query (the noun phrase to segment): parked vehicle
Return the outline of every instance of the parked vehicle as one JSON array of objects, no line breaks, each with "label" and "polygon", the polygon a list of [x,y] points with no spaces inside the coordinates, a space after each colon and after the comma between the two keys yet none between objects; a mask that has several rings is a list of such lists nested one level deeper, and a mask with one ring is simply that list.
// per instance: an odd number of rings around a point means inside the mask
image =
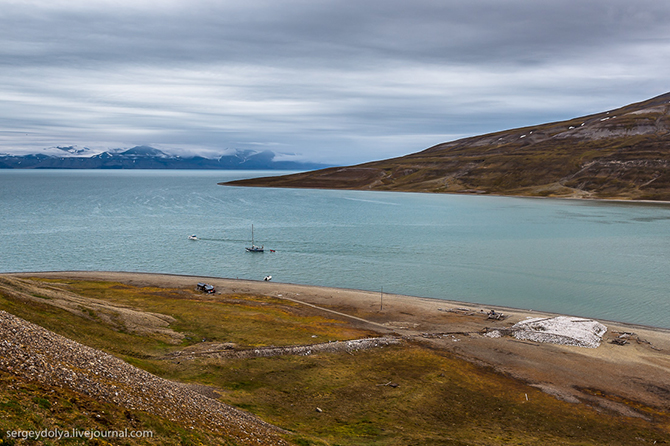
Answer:
[{"label": "parked vehicle", "polygon": [[199,283],[196,285],[196,289],[203,292],[210,294],[214,294],[215,290],[214,286],[204,283]]}]

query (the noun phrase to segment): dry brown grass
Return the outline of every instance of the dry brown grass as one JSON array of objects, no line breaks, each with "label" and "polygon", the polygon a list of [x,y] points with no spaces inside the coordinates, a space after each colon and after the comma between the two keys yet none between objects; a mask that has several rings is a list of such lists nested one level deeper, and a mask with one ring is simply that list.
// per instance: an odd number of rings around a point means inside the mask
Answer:
[{"label": "dry brown grass", "polygon": [[423,151],[397,158],[347,167],[338,167],[291,175],[233,181],[225,184],[245,186],[350,189],[390,191],[452,193],[482,193],[509,195],[623,199],[670,200],[670,108],[667,104],[670,93],[656,98],[609,112],[566,121],[504,131],[436,145]]},{"label": "dry brown grass", "polygon": [[[625,445],[668,441],[670,434],[667,412],[650,408],[635,408],[649,416],[649,420],[628,417],[597,411],[586,405],[561,401],[519,381],[460,359],[445,351],[414,342],[382,349],[301,356],[243,359],[198,359],[183,361],[164,359],[167,352],[202,342],[232,342],[241,346],[306,344],[321,341],[369,336],[370,332],[353,327],[347,322],[320,314],[315,310],[276,298],[238,294],[206,296],[189,289],[130,286],[118,283],[88,281],[36,280],[35,285],[42,284],[63,289],[81,296],[173,317],[169,328],[185,335],[181,345],[170,345],[147,333],[124,332],[117,327],[48,305],[48,301],[26,304],[5,293],[0,299],[0,307],[78,341],[107,351],[165,378],[204,385],[224,402],[249,410],[263,419],[295,433],[292,439],[297,444],[362,445],[510,445]],[[29,398],[18,399],[6,392],[0,396],[16,409],[13,421],[29,410]],[[65,425],[73,422],[46,407],[44,414]],[[177,427],[164,427],[168,438],[182,435]],[[34,388],[35,398],[43,398],[47,391]]]}]

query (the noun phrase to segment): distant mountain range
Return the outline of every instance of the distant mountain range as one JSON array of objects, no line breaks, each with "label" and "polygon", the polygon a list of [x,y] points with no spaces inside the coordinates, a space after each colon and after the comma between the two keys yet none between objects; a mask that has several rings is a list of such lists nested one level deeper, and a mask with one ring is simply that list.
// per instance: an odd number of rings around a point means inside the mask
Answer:
[{"label": "distant mountain range", "polygon": [[338,167],[293,175],[236,181],[227,184],[245,186],[289,187],[487,194],[587,198],[657,200],[670,201],[670,92],[649,100],[609,111],[565,121],[510,130],[439,144],[420,152],[397,158],[346,167]]},{"label": "distant mountain range", "polygon": [[94,154],[89,149],[72,146],[44,149],[42,152],[24,155],[0,154],[0,168],[21,169],[188,169],[273,170],[310,170],[328,167],[324,164],[290,161],[277,161],[275,153],[268,150],[259,152],[250,150],[239,150],[231,154],[220,156],[216,158],[208,158],[200,156],[183,156],[172,155],[155,148],[147,146],[138,146],[125,150],[112,150]]}]

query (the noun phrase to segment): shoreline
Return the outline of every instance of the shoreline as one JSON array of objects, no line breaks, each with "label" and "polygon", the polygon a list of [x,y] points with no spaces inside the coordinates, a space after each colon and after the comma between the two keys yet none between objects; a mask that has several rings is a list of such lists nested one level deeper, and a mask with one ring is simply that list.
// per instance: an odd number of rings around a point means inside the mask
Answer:
[{"label": "shoreline", "polygon": [[[105,281],[118,282],[132,286],[194,289],[196,284],[203,281],[215,286],[216,292],[211,298],[238,293],[282,299],[304,305],[306,310],[374,332],[381,336],[392,335],[403,339],[405,343],[422,345],[442,354],[453,356],[513,378],[562,400],[577,404],[583,403],[624,416],[646,418],[652,407],[666,411],[670,403],[670,352],[670,329],[599,320],[608,327],[599,346],[590,348],[517,339],[511,336],[491,337],[484,335],[492,330],[504,330],[529,317],[555,317],[555,313],[511,308],[486,306],[464,302],[347,289],[203,276],[151,273],[84,271],[0,273],[1,277]],[[493,308],[508,316],[502,320],[488,319],[488,311]],[[624,345],[612,342],[623,336],[628,340]]]},{"label": "shoreline", "polygon": [[422,191],[402,190],[386,190],[357,188],[311,187],[284,186],[272,185],[233,184],[239,181],[253,180],[258,177],[253,177],[248,179],[219,182],[216,184],[221,186],[236,187],[265,188],[273,189],[322,190],[356,191],[371,192],[420,194],[447,195],[487,197],[519,198],[541,199],[548,200],[569,200],[583,202],[598,202],[616,204],[627,203],[634,204],[653,205],[657,204],[664,205],[670,205],[670,200],[648,200],[623,198],[595,198],[576,196],[550,196],[530,195],[500,194],[484,192],[434,192],[426,190]]},{"label": "shoreline", "polygon": [[[481,196],[515,198],[570,200],[585,202],[599,202],[617,204],[623,203],[657,205],[670,205],[670,200],[658,200],[619,198],[594,198],[578,196],[549,196],[489,193],[484,191],[480,192],[439,192],[403,190],[384,190],[357,188],[315,187],[302,187],[292,186],[237,184],[232,184],[241,181],[253,180],[259,178],[274,178],[275,176],[269,177],[254,177],[237,180],[216,182],[216,185],[232,187],[244,187],[278,189],[289,189],[304,190],[308,189],[319,190],[330,190],[353,191],[405,193],[417,194],[421,193],[426,194],[469,196]],[[123,169],[111,169],[111,171],[175,171],[182,172],[187,171],[200,172],[198,171],[213,173],[218,171],[227,172],[283,172],[280,170],[210,169],[131,169],[125,168]],[[21,168],[0,168],[1,171],[110,171],[110,169],[51,168],[45,169]],[[304,173],[309,173],[318,171],[319,169],[303,171],[288,170],[285,172]],[[349,166],[332,166],[336,167],[351,167]]]},{"label": "shoreline", "polygon": [[[160,277],[179,279],[179,282],[197,280],[204,279],[227,283],[226,288],[233,284],[246,285],[249,289],[258,287],[264,290],[269,287],[278,287],[301,288],[306,292],[319,290],[323,293],[336,293],[343,292],[365,296],[380,296],[381,291],[302,284],[286,282],[267,282],[259,280],[231,278],[215,276],[145,272],[123,271],[99,271],[76,270],[72,271],[44,271],[22,272],[0,272],[0,276],[37,277],[67,278],[81,275],[84,280],[106,280],[99,277],[116,277],[118,282],[127,282],[129,277],[135,276],[144,277],[148,279]],[[496,305],[478,302],[471,302],[440,298],[408,295],[383,292],[384,298],[401,299],[407,303],[423,301],[432,305],[474,307],[491,310],[501,311],[509,315],[524,315],[528,317],[545,316],[549,317],[564,316],[597,320],[611,325],[656,331],[670,334],[670,328],[573,314],[541,310],[527,309],[501,305]]]}]

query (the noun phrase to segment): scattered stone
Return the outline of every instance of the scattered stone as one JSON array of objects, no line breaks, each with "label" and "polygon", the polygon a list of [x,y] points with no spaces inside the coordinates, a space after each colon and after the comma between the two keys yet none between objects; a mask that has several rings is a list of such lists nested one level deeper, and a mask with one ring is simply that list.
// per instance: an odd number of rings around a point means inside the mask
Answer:
[{"label": "scattered stone", "polygon": [[135,367],[111,355],[83,345],[47,330],[4,311],[0,311],[0,369],[29,380],[70,389],[104,402],[112,403],[127,409],[144,411],[188,426],[197,425],[206,430],[229,436],[238,444],[269,445],[287,445],[279,436],[282,430],[251,415],[191,390],[188,386],[163,379]]}]

